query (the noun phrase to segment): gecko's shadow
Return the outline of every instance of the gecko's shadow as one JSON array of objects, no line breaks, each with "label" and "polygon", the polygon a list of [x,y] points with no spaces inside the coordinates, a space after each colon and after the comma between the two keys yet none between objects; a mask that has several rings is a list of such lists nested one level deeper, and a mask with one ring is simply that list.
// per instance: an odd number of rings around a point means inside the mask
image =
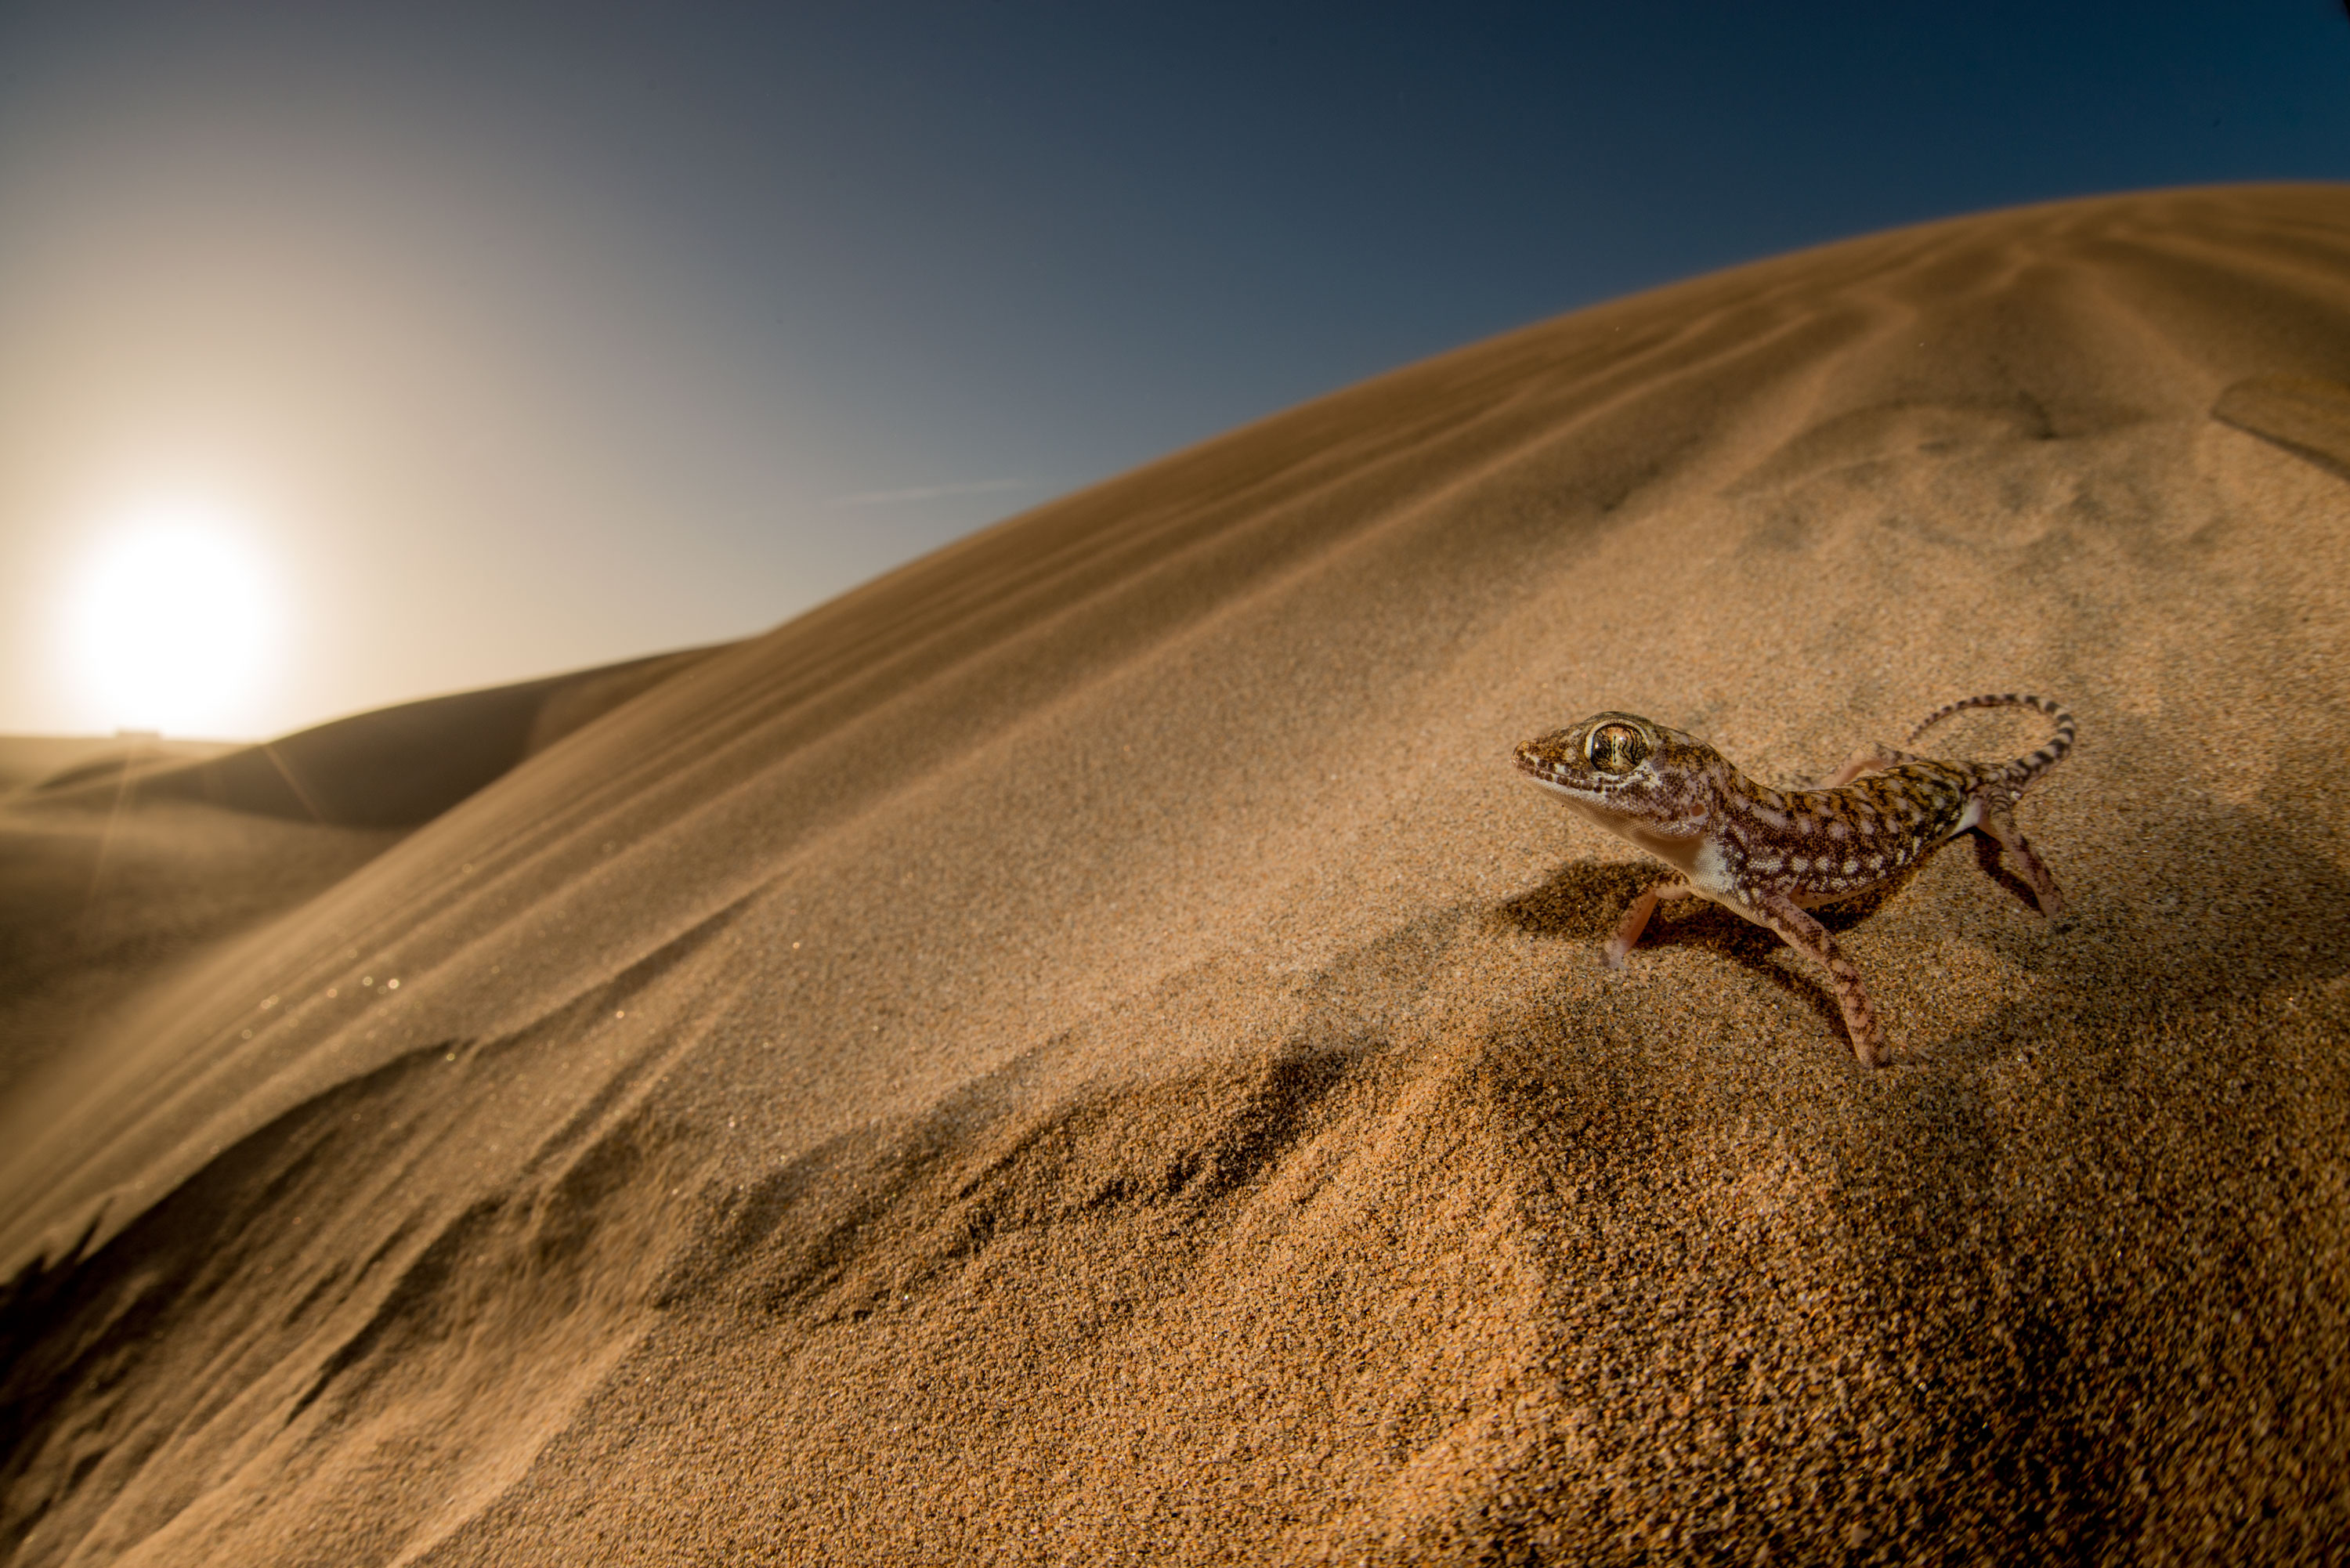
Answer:
[{"label": "gecko's shadow", "polygon": [[[1561,866],[1543,885],[1502,902],[1497,914],[1508,924],[1534,935],[1587,943],[1596,950],[1613,935],[1633,898],[1659,879],[1661,868],[1652,863],[1579,861]],[[1634,952],[1669,946],[1691,943],[1723,954],[1818,1013],[1839,1034],[1845,1027],[1839,1004],[1825,982],[1800,956],[1790,962],[1776,958],[1787,946],[1776,934],[1704,899],[1683,899],[1659,904]],[[1924,861],[1839,903],[1818,907],[1811,912],[1833,933],[1841,933],[1865,921],[1910,884],[1923,868]],[[2030,892],[2021,881],[1997,866],[1997,846],[1983,838],[1980,850],[1986,871],[2030,904]]]},{"label": "gecko's shadow", "polygon": [[1499,917],[1516,929],[1541,937],[1604,942],[1634,897],[1657,878],[1654,865],[1615,862],[1580,861],[1563,865],[1543,885],[1507,899],[1498,907]]}]

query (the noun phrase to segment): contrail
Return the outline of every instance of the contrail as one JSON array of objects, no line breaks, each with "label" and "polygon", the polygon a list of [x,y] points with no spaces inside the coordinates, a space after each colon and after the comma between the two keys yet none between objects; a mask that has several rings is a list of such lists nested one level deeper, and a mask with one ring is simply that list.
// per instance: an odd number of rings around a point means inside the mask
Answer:
[{"label": "contrail", "polygon": [[922,501],[945,497],[1040,489],[1044,487],[1034,481],[1019,479],[989,479],[892,490],[855,493],[832,498],[827,505],[866,505]]}]

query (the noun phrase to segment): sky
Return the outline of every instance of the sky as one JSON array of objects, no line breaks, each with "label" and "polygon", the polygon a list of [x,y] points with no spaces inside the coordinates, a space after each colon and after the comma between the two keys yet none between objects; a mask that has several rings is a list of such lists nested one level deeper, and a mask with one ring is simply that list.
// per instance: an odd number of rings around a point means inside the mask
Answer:
[{"label": "sky", "polygon": [[2350,18],[2338,2],[1865,4],[1037,5],[371,4],[0,3],[0,732],[265,736],[386,703],[756,633],[972,529],[1376,373],[1590,304],[1791,249],[1965,212],[2106,192],[2241,180],[2350,179]]}]

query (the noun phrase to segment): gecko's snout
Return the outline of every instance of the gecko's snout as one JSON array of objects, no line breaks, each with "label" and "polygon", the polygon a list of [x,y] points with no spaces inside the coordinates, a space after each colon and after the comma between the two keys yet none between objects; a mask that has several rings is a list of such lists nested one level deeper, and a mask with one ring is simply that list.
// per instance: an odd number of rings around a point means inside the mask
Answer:
[{"label": "gecko's snout", "polygon": [[1567,774],[1566,757],[1570,754],[1560,743],[1567,732],[1560,732],[1520,742],[1513,750],[1513,763],[1523,772],[1537,779],[1556,782],[1565,780]]}]

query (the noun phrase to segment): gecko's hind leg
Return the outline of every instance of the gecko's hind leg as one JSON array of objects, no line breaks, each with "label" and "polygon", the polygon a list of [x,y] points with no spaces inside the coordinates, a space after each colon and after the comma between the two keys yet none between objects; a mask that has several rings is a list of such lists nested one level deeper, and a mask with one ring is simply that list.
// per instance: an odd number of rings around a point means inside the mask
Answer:
[{"label": "gecko's hind leg", "polygon": [[1607,966],[1611,969],[1622,969],[1630,949],[1638,942],[1657,904],[1660,901],[1695,896],[1692,889],[1676,875],[1648,888],[1632,901],[1616,932],[1606,946],[1604,956]]},{"label": "gecko's hind leg", "polygon": [[[2062,912],[2065,903],[2055,880],[2015,824],[2011,808],[1986,801],[1977,826],[1985,836],[1997,846],[2029,890],[2041,914],[2052,919]],[[1986,870],[1995,869],[1998,857],[1986,853]]]},{"label": "gecko's hind leg", "polygon": [[1877,743],[1869,743],[1857,748],[1838,769],[1817,787],[1825,789],[1838,788],[1866,773],[1885,771],[1902,763],[1923,760],[1915,755]]}]

